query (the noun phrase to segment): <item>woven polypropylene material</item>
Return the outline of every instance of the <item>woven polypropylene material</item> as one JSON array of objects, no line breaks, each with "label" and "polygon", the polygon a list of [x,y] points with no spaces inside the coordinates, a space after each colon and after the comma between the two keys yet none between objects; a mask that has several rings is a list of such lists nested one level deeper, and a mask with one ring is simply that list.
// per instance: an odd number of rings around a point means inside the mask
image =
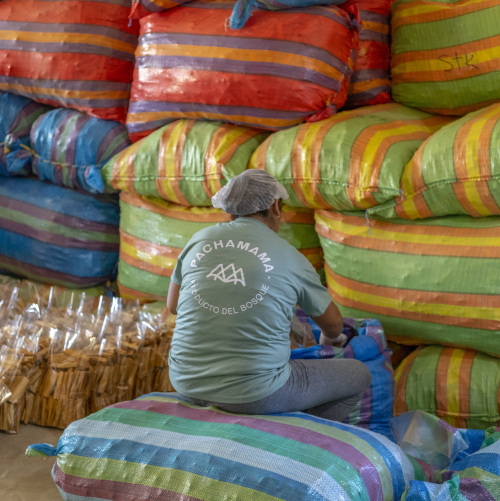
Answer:
[{"label": "woven polypropylene material", "polygon": [[430,0],[397,0],[392,6],[392,30],[391,61],[392,91],[394,100],[410,106],[445,115],[464,115],[500,100],[500,87],[499,83],[500,69],[499,43],[500,25],[496,22],[500,15],[500,0],[461,1],[447,0],[437,3]]},{"label": "woven polypropylene material", "polygon": [[365,363],[372,375],[372,383],[369,389],[365,392],[357,406],[349,415],[344,422],[350,424],[366,428],[384,435],[392,439],[389,422],[393,415],[393,371],[390,359],[391,352],[388,347],[382,326],[377,320],[344,318],[344,332],[349,340],[348,344],[341,348],[319,345],[306,348],[293,349],[291,353],[291,359],[308,359],[347,358],[356,359]]},{"label": "woven polypropylene material", "polygon": [[365,107],[340,113],[335,116],[317,123],[306,124],[273,134],[258,147],[250,161],[250,167],[265,170],[279,180],[289,193],[288,205],[315,208],[331,208],[338,210],[366,209],[393,200],[400,192],[400,180],[405,166],[418,148],[429,136],[449,122],[449,118],[436,116],[393,103]]},{"label": "woven polypropylene material", "polygon": [[151,500],[170,499],[228,500],[243,499],[302,501],[374,500],[378,501],[398,499],[415,477],[413,465],[400,448],[383,436],[360,428],[314,417],[300,412],[265,416],[234,415],[213,407],[204,408],[181,401],[172,394],[151,394],[134,401],[119,403],[70,425],[63,434],[57,447],[58,459],[53,471],[53,477],[64,499],[96,499],[113,497],[125,501],[142,498]]},{"label": "woven polypropylene material", "polygon": [[120,259],[118,269],[118,286],[122,297],[145,301],[166,299],[171,277],[181,251],[195,233],[219,222],[229,221],[229,216],[219,209],[210,208],[186,207],[170,203],[160,199],[135,196],[121,191],[120,198],[121,215],[120,222]]},{"label": "woven polypropylene material", "polygon": [[259,130],[217,122],[189,120],[178,120],[154,132],[113,157],[101,171],[107,191],[119,190],[138,195],[162,198],[173,203],[188,206],[211,206],[211,197],[216,193],[232,178],[245,170],[251,156],[257,147],[270,134]]},{"label": "woven polypropylene material", "polygon": [[124,124],[117,122],[95,118],[77,111],[64,109],[57,109],[40,116],[31,129],[31,149],[33,157],[33,171],[40,179],[49,181],[60,186],[87,191],[94,193],[104,193],[104,185],[101,175],[101,170],[107,160],[117,153],[123,150],[129,145],[128,132]]},{"label": "woven polypropylene material", "polygon": [[251,23],[240,30],[230,30],[226,22],[234,5],[234,0],[222,0],[214,3],[209,0],[201,0],[187,3],[169,11],[142,19],[127,123],[132,141],[142,138],[158,128],[180,118],[222,120],[241,125],[271,130],[280,130],[303,122],[320,120],[332,115],[344,104],[358,41],[358,32],[348,13],[333,6],[320,6],[274,12],[258,10],[254,12]]},{"label": "woven polypropylene material", "polygon": [[494,443],[452,464],[449,471],[445,471],[441,475],[443,483],[438,485],[416,480],[410,482],[410,487],[403,497],[402,501],[461,501],[465,500],[476,501],[500,501],[500,443],[497,436]]},{"label": "woven polypropylene material", "polygon": [[457,428],[476,428],[485,429],[499,424],[500,360],[477,351],[439,346],[429,346],[420,348],[404,360],[398,368],[395,375],[396,384],[394,406],[394,414],[399,415],[405,412],[419,409],[436,415]]},{"label": "woven polypropylene material", "polygon": [[0,115],[0,176],[26,176],[31,173],[32,161],[32,157],[28,149],[30,142],[30,131],[33,124],[39,116],[49,111],[51,107],[37,103],[27,98],[10,93],[0,92],[0,108],[2,111]]},{"label": "woven polypropylene material", "polygon": [[138,19],[146,16],[152,13],[156,13],[176,7],[191,0],[132,0],[131,18]]},{"label": "woven polypropylene material", "polygon": [[36,179],[14,178],[5,178],[0,183],[0,269],[40,282],[60,285],[71,288],[86,288],[105,283],[114,278],[118,261],[119,241],[118,231],[120,214],[117,197],[92,195],[74,191],[45,183]]},{"label": "woven polypropylene material", "polygon": [[350,0],[338,6],[342,8],[348,8],[355,5],[359,11],[359,15],[362,22],[359,36],[360,40],[356,60],[354,64],[353,71],[348,90],[348,97],[343,109],[350,109],[362,106],[369,106],[391,102],[391,87],[389,70],[390,64],[390,0]]},{"label": "woven polypropylene material", "polygon": [[404,170],[401,182],[402,194],[386,207],[377,208],[373,210],[385,217],[399,217],[407,219],[418,219],[439,216],[466,214],[477,218],[500,214],[500,104],[494,104],[480,111],[471,113],[442,128],[422,144]]},{"label": "woven polypropylene material", "polygon": [[497,269],[500,265],[500,218],[494,217],[477,219],[466,216],[461,216],[412,221],[399,219],[385,220],[373,217],[367,221],[365,212],[338,213],[320,210],[315,212],[316,226],[324,252],[326,276],[329,290],[344,316],[359,318],[373,317],[381,321],[387,338],[403,344],[438,344],[473,349],[500,356],[498,310],[500,303],[495,278]]},{"label": "woven polypropylene material", "polygon": [[130,84],[134,67],[134,54],[137,44],[138,22],[129,23],[131,0],[99,0],[98,4],[84,0],[62,0],[52,3],[42,0],[1,0],[0,5],[0,37],[2,41],[0,69],[0,90],[9,91],[52,106],[73,108],[99,118],[124,122],[130,94]]}]

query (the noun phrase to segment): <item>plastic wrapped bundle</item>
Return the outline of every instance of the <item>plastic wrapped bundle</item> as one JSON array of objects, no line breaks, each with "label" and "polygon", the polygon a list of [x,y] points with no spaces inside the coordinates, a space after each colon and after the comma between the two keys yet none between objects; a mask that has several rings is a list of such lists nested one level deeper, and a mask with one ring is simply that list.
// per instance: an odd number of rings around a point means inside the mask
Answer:
[{"label": "plastic wrapped bundle", "polygon": [[97,3],[84,0],[62,0],[52,3],[42,0],[1,0],[0,5],[0,36],[3,42],[0,52],[0,89],[28,97],[36,101],[58,107],[74,108],[96,117],[124,122],[128,105],[134,62],[134,52],[136,48],[138,27],[136,22],[129,24],[131,0],[101,0]]},{"label": "plastic wrapped bundle", "polygon": [[392,38],[391,55],[392,91],[394,100],[406,105],[445,115],[462,115],[482,108],[500,100],[500,61],[499,50],[500,27],[497,21],[500,15],[500,0],[479,0],[472,4],[463,1],[447,0],[436,3],[431,0],[397,0],[392,6]]},{"label": "plastic wrapped bundle", "polygon": [[465,216],[441,218],[411,222],[399,219],[385,221],[378,218],[367,221],[365,212],[339,213],[321,210],[315,212],[316,226],[324,252],[326,279],[330,293],[344,316],[357,318],[374,317],[381,321],[388,339],[405,344],[438,344],[473,349],[500,356],[500,299],[495,271],[500,265],[500,217],[475,219]]},{"label": "plastic wrapped bundle", "polygon": [[362,24],[359,35],[359,46],[348,91],[348,96],[344,109],[350,109],[365,106],[387,103],[391,101],[390,64],[390,8],[391,0],[349,0],[338,7],[349,9],[354,4],[359,10],[359,14]]},{"label": "plastic wrapped bundle", "polygon": [[119,246],[119,207],[117,199],[113,196],[94,196],[47,184],[37,180],[7,178],[0,183],[0,269],[41,282],[61,285],[65,287],[76,288],[92,287],[112,280],[116,272]]},{"label": "plastic wrapped bundle", "polygon": [[404,170],[401,182],[402,193],[392,202],[374,211],[386,217],[399,217],[407,219],[418,219],[438,216],[466,214],[477,218],[494,215],[500,215],[500,104],[495,104],[482,110],[469,114],[442,128],[422,144]]},{"label": "plastic wrapped bundle", "polygon": [[91,117],[87,115],[73,110],[58,109],[49,112],[42,116],[35,122],[31,131],[31,142],[33,157],[33,171],[40,179],[49,181],[60,186],[97,193],[104,193],[104,185],[101,175],[101,170],[105,163],[114,155],[123,150],[129,145],[128,132],[125,126],[120,123]]},{"label": "plastic wrapped bundle", "polygon": [[257,147],[270,133],[259,130],[216,122],[189,120],[178,120],[152,133],[115,156],[103,167],[102,174],[107,192],[119,190],[138,195],[161,198],[174,203],[187,206],[211,206],[211,197],[218,191],[232,178],[245,170],[251,156]]},{"label": "plastic wrapped bundle", "polygon": [[287,201],[287,205],[315,208],[331,208],[338,210],[366,209],[391,200],[400,193],[400,180],[404,167],[421,144],[432,134],[448,123],[450,119],[433,115],[396,104],[384,104],[340,113],[326,120],[311,124],[306,124],[273,134],[257,148],[250,161],[250,167],[265,170],[278,179],[286,188],[290,197]]},{"label": "plastic wrapped bundle", "polygon": [[51,109],[51,107],[37,103],[27,98],[13,94],[0,91],[0,176],[25,176],[31,174],[31,162],[32,158],[29,149],[31,127],[38,117]]},{"label": "plastic wrapped bundle", "polygon": [[394,406],[394,414],[399,415],[409,411],[420,409],[429,413],[434,414],[456,427],[485,429],[500,424],[499,407],[500,373],[500,360],[480,352],[437,346],[420,347],[404,360],[396,371],[396,384]]},{"label": "plastic wrapped bundle", "polygon": [[153,500],[168,499],[193,499],[204,500],[225,499],[230,494],[233,499],[278,499],[300,501],[319,499],[327,501],[349,500],[398,500],[418,472],[400,448],[382,435],[341,423],[318,418],[299,412],[269,416],[228,414],[213,407],[206,408],[184,403],[173,394],[151,394],[134,401],[117,404],[69,426],[55,448],[41,443],[30,447],[26,454],[33,456],[58,456],[52,476],[64,500],[107,498],[129,500],[141,498]]},{"label": "plastic wrapped bundle", "polygon": [[218,209],[210,208],[182,207],[159,199],[134,196],[121,191],[120,198],[121,215],[120,226],[120,256],[118,276],[118,285],[121,296],[128,299],[138,299],[142,301],[157,301],[166,299],[170,281],[179,254],[191,238],[197,231],[220,222],[229,221],[229,215]]},{"label": "plastic wrapped bundle", "polygon": [[180,118],[222,120],[241,125],[272,130],[283,129],[305,121],[316,121],[330,116],[344,104],[358,41],[358,33],[347,13],[333,6],[303,8],[296,11],[292,9],[278,12],[256,11],[247,25],[241,30],[227,30],[226,22],[234,5],[234,0],[226,0],[214,3],[209,0],[198,0],[159,14],[151,15],[141,20],[141,29],[127,122],[132,142],[136,141],[162,126]]},{"label": "plastic wrapped bundle", "polygon": [[392,439],[389,423],[393,414],[393,389],[394,383],[392,366],[390,360],[391,352],[388,348],[382,325],[377,320],[344,318],[344,324],[343,333],[347,336],[348,342],[340,348],[324,345],[318,345],[307,348],[292,349],[291,359],[309,359],[348,358],[360,360],[365,363],[372,375],[372,383],[370,387],[365,393],[358,404],[343,422],[362,427],[384,435]]},{"label": "plastic wrapped bundle", "polygon": [[306,257],[320,275],[324,277],[324,271],[323,252],[315,229],[314,214],[313,210],[301,208],[293,208],[283,204],[282,211],[281,224],[278,235],[293,246]]}]

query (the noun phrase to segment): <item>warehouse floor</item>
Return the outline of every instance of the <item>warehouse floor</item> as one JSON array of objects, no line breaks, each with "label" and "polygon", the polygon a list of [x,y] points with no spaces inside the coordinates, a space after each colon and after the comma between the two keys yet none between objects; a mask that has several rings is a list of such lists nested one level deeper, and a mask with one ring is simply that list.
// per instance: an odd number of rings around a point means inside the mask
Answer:
[{"label": "warehouse floor", "polygon": [[25,457],[25,450],[30,445],[41,442],[56,445],[63,431],[57,429],[40,427],[31,425],[21,425],[19,434],[11,435],[0,432],[0,501],[58,501],[62,499],[52,479],[50,473],[56,458]]}]

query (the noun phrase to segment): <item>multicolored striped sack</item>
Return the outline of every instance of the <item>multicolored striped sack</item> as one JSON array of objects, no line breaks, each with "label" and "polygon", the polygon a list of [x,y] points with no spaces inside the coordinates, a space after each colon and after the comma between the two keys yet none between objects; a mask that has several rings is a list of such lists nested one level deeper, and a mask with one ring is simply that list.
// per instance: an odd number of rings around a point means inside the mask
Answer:
[{"label": "multicolored striped sack", "polygon": [[396,197],[395,201],[373,211],[386,217],[399,217],[407,219],[416,219],[448,215],[467,214],[477,218],[494,215],[500,215],[500,104],[496,104],[482,110],[470,114],[442,128],[422,144],[404,170],[401,181],[402,195]]},{"label": "multicolored striped sack", "polygon": [[391,354],[381,324],[376,320],[368,319],[364,320],[348,318],[344,318],[344,327],[343,332],[348,338],[348,344],[341,348],[324,345],[319,345],[306,348],[299,348],[291,350],[291,359],[351,358],[363,361],[372,374],[372,383],[356,407],[343,422],[362,427],[384,435],[392,439],[389,423],[393,415],[393,396],[394,376],[390,358]]},{"label": "multicolored striped sack", "polygon": [[500,217],[494,217],[477,219],[461,216],[415,221],[370,219],[368,224],[364,212],[342,213],[321,210],[315,212],[316,226],[324,252],[326,277],[329,290],[344,316],[359,318],[368,317],[377,318],[383,325],[387,338],[403,344],[437,344],[474,349],[500,357],[500,299],[496,279],[500,265]]},{"label": "multicolored striped sack", "polygon": [[344,104],[358,41],[358,33],[348,13],[332,6],[291,9],[279,12],[257,11],[252,15],[252,22],[241,30],[233,31],[226,28],[226,20],[235,4],[234,0],[197,0],[160,14],[151,15],[141,20],[141,29],[127,122],[132,142],[136,141],[162,126],[180,118],[223,120],[236,124],[272,130],[284,129],[305,121],[316,121],[330,116]]},{"label": "multicolored striped sack", "polygon": [[402,362],[395,374],[396,385],[394,403],[394,414],[399,415],[409,411],[419,409],[435,415],[456,427],[485,429],[500,424],[499,406],[500,402],[500,360],[480,352],[440,346],[428,346],[419,348]]},{"label": "multicolored striped sack", "polygon": [[500,434],[495,433],[491,429],[490,437],[486,438],[481,449],[466,457],[452,464],[449,470],[441,473],[441,485],[417,480],[410,480],[410,486],[402,497],[402,501],[463,501],[467,500],[474,501],[500,501]]},{"label": "multicolored striped sack", "polygon": [[0,269],[40,282],[60,285],[71,288],[86,288],[105,283],[116,275],[119,246],[119,236],[118,232],[120,215],[118,201],[112,196],[97,196],[74,191],[44,183],[38,180],[21,178],[4,178],[0,183]]},{"label": "multicolored striped sack", "polygon": [[132,0],[132,7],[130,16],[132,19],[136,19],[141,18],[148,15],[152,13],[156,13],[176,7],[192,0]]},{"label": "multicolored striped sack", "polygon": [[306,257],[320,275],[324,275],[324,268],[323,253],[318,236],[315,229],[314,213],[312,210],[303,208],[293,208],[283,204],[281,218],[281,225],[277,234],[293,246]]},{"label": "multicolored striped sack", "polygon": [[178,120],[152,133],[115,156],[103,167],[102,174],[107,192],[119,190],[138,195],[161,198],[177,204],[189,206],[211,206],[211,197],[218,191],[232,178],[245,170],[251,155],[270,133],[264,131],[217,122],[190,120]]},{"label": "multicolored striped sack", "polygon": [[229,221],[229,215],[219,209],[209,208],[183,207],[159,199],[135,196],[121,191],[120,196],[121,217],[120,222],[120,258],[118,268],[118,285],[121,296],[128,299],[138,299],[143,302],[166,300],[171,276],[177,262],[177,258],[186,244],[197,231],[220,222]]},{"label": "multicolored striped sack", "polygon": [[13,92],[52,106],[74,108],[99,118],[125,122],[134,64],[134,54],[137,44],[138,23],[133,21],[129,27],[130,0],[60,0],[50,3],[45,0],[1,0],[0,5],[0,90]]},{"label": "multicolored striped sack", "polygon": [[397,446],[384,436],[356,427],[315,417],[301,412],[269,415],[235,415],[211,407],[205,408],[183,402],[175,394],[153,393],[136,400],[116,404],[71,424],[64,432],[56,447],[45,444],[32,445],[26,453],[30,456],[58,456],[51,474],[64,500],[118,499],[128,501],[140,499],[159,500],[248,500],[327,501],[398,501],[412,479],[423,477],[419,468]]},{"label": "multicolored striped sack", "polygon": [[390,61],[390,8],[391,0],[350,0],[338,6],[343,9],[347,9],[354,5],[358,8],[362,24],[359,35],[359,46],[348,91],[348,98],[343,109],[348,109],[391,102]]},{"label": "multicolored striped sack", "polygon": [[30,141],[30,131],[33,124],[39,116],[49,111],[51,107],[37,103],[27,98],[10,93],[0,92],[0,176],[28,176],[31,172],[31,155],[28,149]]},{"label": "multicolored striped sack", "polygon": [[94,193],[104,193],[104,185],[101,175],[101,170],[105,163],[115,154],[125,149],[129,144],[127,128],[122,123],[92,117],[74,110],[56,109],[39,117],[34,124],[31,131],[31,147],[33,158],[33,171],[42,180],[46,180],[58,185]]},{"label": "multicolored striped sack", "polygon": [[437,2],[430,0],[397,0],[392,6],[392,44],[391,48],[392,90],[394,100],[406,105],[445,115],[463,115],[482,108],[500,100],[500,27],[497,21],[500,16],[500,0],[445,0]]},{"label": "multicolored striped sack", "polygon": [[265,170],[278,179],[286,188],[290,197],[287,201],[288,205],[315,208],[332,208],[338,210],[366,209],[394,199],[400,192],[400,180],[404,167],[424,140],[451,120],[392,103],[342,112],[331,118],[312,124],[306,124],[273,134],[257,148],[250,161],[250,167]]}]

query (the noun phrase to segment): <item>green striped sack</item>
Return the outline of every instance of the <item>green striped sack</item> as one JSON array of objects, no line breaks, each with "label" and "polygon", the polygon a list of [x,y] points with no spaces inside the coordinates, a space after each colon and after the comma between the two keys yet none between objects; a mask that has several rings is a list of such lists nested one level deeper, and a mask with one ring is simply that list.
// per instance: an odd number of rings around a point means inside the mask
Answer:
[{"label": "green striped sack", "polygon": [[401,182],[402,194],[384,207],[378,207],[371,210],[385,217],[399,217],[409,219],[417,219],[438,216],[466,214],[477,218],[494,215],[500,215],[500,104],[494,104],[482,110],[471,113],[443,127],[422,144],[404,170]]},{"label": "green striped sack", "polygon": [[120,222],[120,257],[118,267],[118,285],[121,296],[128,299],[138,299],[142,301],[157,301],[166,299],[172,273],[175,267],[179,254],[195,233],[218,222],[229,221],[229,215],[218,209],[211,208],[185,207],[173,204],[160,199],[135,196],[121,191],[120,198],[121,215]]},{"label": "green striped sack", "polygon": [[103,167],[102,174],[107,192],[119,190],[138,195],[161,198],[174,203],[187,206],[211,206],[211,197],[218,191],[232,178],[245,170],[251,155],[257,147],[270,133],[254,129],[216,122],[189,120],[178,120],[153,132],[149,135],[116,155]]},{"label": "green striped sack", "polygon": [[392,6],[392,43],[391,52],[392,94],[395,101],[410,106],[445,115],[463,115],[500,101],[500,0],[442,0],[438,2],[430,0],[397,0]]},{"label": "green striped sack", "polygon": [[404,167],[424,140],[451,120],[393,103],[359,108],[355,110],[342,112],[330,118],[318,122],[305,124],[272,134],[255,151],[250,161],[250,168],[265,170],[278,179],[286,188],[290,197],[286,203],[291,206],[345,210],[366,209],[393,200],[400,192],[400,180]]},{"label": "green striped sack", "polygon": [[500,217],[476,218],[461,216],[412,221],[399,219],[385,220],[372,218],[367,222],[364,212],[338,213],[318,209],[315,213],[316,227],[324,251],[326,277],[329,290],[344,316],[358,318],[375,318],[382,322],[387,338],[403,344],[439,344],[479,350],[494,355],[500,355],[500,299],[498,281],[500,270]]},{"label": "green striped sack", "polygon": [[419,348],[404,360],[395,372],[395,388],[394,415],[397,416],[406,412],[419,409],[435,415],[457,428],[468,428],[485,429],[500,424],[499,408],[500,382],[500,360],[480,352],[440,346],[428,346]]},{"label": "green striped sack", "polygon": [[383,501],[399,500],[412,479],[425,479],[419,464],[409,459],[399,447],[382,435],[349,425],[319,418],[301,412],[270,415],[234,415],[213,407],[199,407],[180,400],[176,394],[153,393],[136,400],[116,404],[71,424],[65,431],[56,448],[45,444],[35,444],[26,451],[29,456],[58,456],[52,475],[64,500],[118,499],[124,501],[141,499],[160,500],[190,500],[321,501]]}]

